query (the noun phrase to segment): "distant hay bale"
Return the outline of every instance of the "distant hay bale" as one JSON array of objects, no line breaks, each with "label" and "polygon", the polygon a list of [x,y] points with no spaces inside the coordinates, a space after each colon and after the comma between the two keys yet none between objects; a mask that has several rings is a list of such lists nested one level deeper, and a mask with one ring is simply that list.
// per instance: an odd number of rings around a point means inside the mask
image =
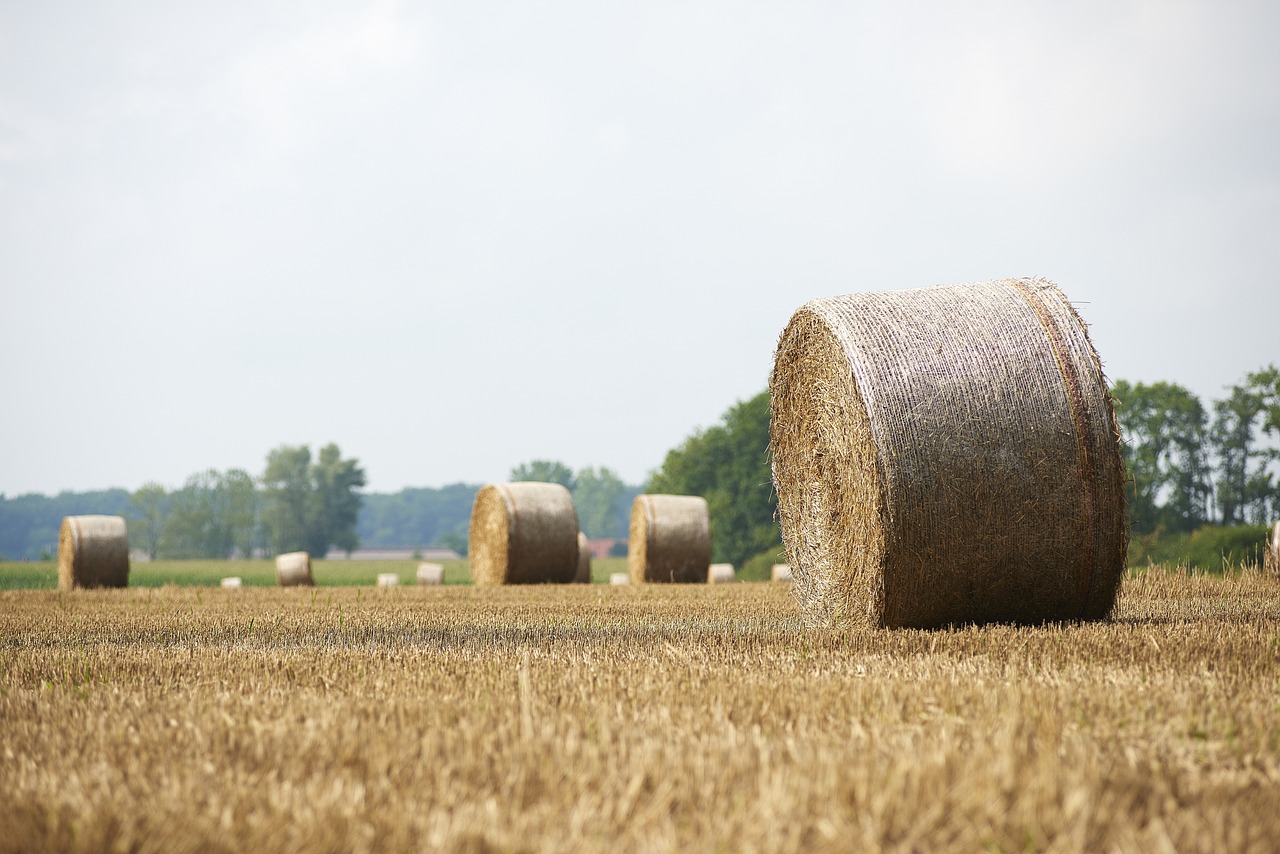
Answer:
[{"label": "distant hay bale", "polygon": [[583,532],[578,533],[578,555],[577,568],[573,579],[574,583],[591,583],[591,570],[592,554],[589,547],[589,540]]},{"label": "distant hay bale", "polygon": [[469,527],[469,553],[472,581],[479,586],[548,582],[567,583],[573,580],[578,568],[578,517],[569,491],[561,485],[552,483],[518,482],[486,485],[476,494]]},{"label": "distant hay bale", "polygon": [[60,527],[58,553],[58,586],[61,591],[75,588],[127,587],[129,570],[129,544],[125,519],[119,516],[86,515],[65,517]]},{"label": "distant hay bale", "polygon": [[629,573],[620,572],[616,572],[610,574],[610,586],[625,586],[631,584],[631,579]]},{"label": "distant hay bale", "polygon": [[813,300],[796,311],[779,340],[771,382],[771,453],[781,526],[804,615],[809,623],[868,622],[873,625],[931,627],[960,623],[1098,620],[1110,615],[1124,569],[1128,531],[1118,433],[1106,381],[1082,320],[1058,288],[1042,280],[1021,279],[887,293],[867,293]]},{"label": "distant hay bale", "polygon": [[399,585],[399,576],[395,573],[378,573],[376,577],[376,586],[381,587],[391,587]]},{"label": "distant hay bale", "polygon": [[1280,579],[1280,520],[1274,524],[1272,531],[1268,550],[1266,552],[1266,558],[1265,562],[1270,573]]},{"label": "distant hay bale", "polygon": [[276,566],[278,583],[282,586],[311,586],[315,584],[312,575],[311,559],[309,553],[304,551],[281,554],[276,557]]},{"label": "distant hay bale", "polygon": [[708,509],[705,499],[695,496],[653,494],[637,496],[633,503],[630,521],[630,536],[628,556],[628,569],[632,583],[657,582],[704,583],[707,579],[711,549]]},{"label": "distant hay bale", "polygon": [[225,577],[220,580],[220,585],[222,589],[239,590],[242,586],[242,579],[239,577]]},{"label": "distant hay bale", "polygon": [[442,564],[434,563],[420,563],[416,572],[416,580],[419,585],[427,585],[432,586],[443,584],[444,568]]},{"label": "distant hay bale", "polygon": [[790,582],[794,580],[792,570],[789,564],[774,564],[771,568],[771,580],[775,582]]},{"label": "distant hay bale", "polygon": [[722,563],[710,564],[708,569],[707,582],[711,584],[721,584],[733,582],[735,579],[735,572],[732,564]]}]

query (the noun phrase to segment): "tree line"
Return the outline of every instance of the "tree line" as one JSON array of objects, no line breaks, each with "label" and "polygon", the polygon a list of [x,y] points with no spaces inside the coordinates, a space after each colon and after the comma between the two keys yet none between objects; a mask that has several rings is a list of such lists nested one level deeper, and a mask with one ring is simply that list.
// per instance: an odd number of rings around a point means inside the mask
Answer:
[{"label": "tree line", "polygon": [[[153,482],[130,494],[120,490],[0,500],[0,553],[33,557],[36,543],[45,553],[63,514],[108,513],[129,516],[133,544],[158,557],[214,557],[305,549],[316,554],[364,546],[445,545],[465,554],[471,504],[479,484],[455,484],[437,489],[406,489],[391,495],[360,495],[365,473],[331,443],[313,459],[308,448],[283,446],[269,453],[264,471],[256,480],[243,470],[201,472],[172,492]],[[1135,535],[1185,534],[1210,526],[1263,525],[1280,516],[1280,370],[1269,364],[1228,388],[1226,396],[1205,406],[1192,392],[1177,383],[1116,381],[1111,390],[1122,435],[1130,518]],[[768,391],[731,406],[717,425],[697,431],[669,453],[643,486],[628,485],[606,466],[573,470],[558,460],[534,460],[512,468],[508,479],[559,482],[572,492],[582,531],[594,538],[627,538],[632,499],[642,491],[700,495],[709,501],[715,562],[748,563],[777,560],[781,544],[768,456]],[[48,524],[35,524],[39,497],[55,519],[50,540]]]},{"label": "tree line", "polygon": [[1280,456],[1280,370],[1270,364],[1228,388],[1226,396],[1206,406],[1187,388],[1172,382],[1134,383],[1119,379],[1111,389],[1124,444],[1130,519],[1135,533],[1190,532],[1210,524],[1229,526],[1245,524],[1264,525],[1280,516],[1280,482],[1275,475]]}]

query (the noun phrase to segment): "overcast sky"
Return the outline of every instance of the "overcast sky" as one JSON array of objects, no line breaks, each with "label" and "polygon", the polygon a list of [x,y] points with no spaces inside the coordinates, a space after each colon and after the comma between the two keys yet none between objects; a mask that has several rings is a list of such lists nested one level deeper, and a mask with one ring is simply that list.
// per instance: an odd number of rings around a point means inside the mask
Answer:
[{"label": "overcast sky", "polygon": [[1080,308],[1111,378],[1179,381],[1208,403],[1247,372],[1280,360],[1280,5],[1274,2],[871,3],[373,3],[357,2],[81,3],[0,1],[0,493],[180,484],[197,470],[239,467],[257,474],[274,446],[336,442],[365,466],[371,491],[505,479],[511,466],[538,457],[612,468],[633,483],[660,465],[666,451],[766,386],[777,337],[798,305],[817,296],[1032,275],[1053,279]]}]

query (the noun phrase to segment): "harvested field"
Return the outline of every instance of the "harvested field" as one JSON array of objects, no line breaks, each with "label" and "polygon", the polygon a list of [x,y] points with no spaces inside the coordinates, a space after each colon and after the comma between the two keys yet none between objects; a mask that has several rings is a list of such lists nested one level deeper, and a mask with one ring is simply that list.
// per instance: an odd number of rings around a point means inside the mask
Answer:
[{"label": "harvested field", "polygon": [[773,851],[818,850],[1274,850],[1280,827],[1280,586],[1256,571],[1225,578],[1156,573],[1127,581],[1111,622],[1043,627],[986,626],[949,630],[804,630],[788,584],[501,587],[291,588],[0,591],[0,850],[118,850]]}]

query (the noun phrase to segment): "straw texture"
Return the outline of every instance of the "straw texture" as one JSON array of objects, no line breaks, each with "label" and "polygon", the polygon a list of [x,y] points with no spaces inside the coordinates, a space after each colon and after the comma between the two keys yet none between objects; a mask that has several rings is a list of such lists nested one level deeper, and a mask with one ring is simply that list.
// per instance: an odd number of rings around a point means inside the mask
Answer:
[{"label": "straw texture", "polygon": [[473,583],[480,586],[546,582],[567,583],[572,581],[578,568],[578,520],[571,495],[565,487],[551,483],[517,482],[487,485],[478,492],[474,501],[469,530],[469,556]]},{"label": "straw texture", "polygon": [[631,513],[628,559],[629,575],[633,583],[661,582],[706,583],[708,576],[711,548],[708,509],[706,501],[702,497],[654,494],[636,496]]},{"label": "straw texture", "polygon": [[276,556],[276,566],[278,583],[282,586],[314,586],[310,555],[305,551],[286,553]]},{"label": "straw texture", "polygon": [[573,579],[574,583],[591,583],[591,569],[592,555],[589,546],[589,540],[583,532],[578,533],[578,555],[577,568]]},{"label": "straw texture", "polygon": [[127,587],[129,570],[129,547],[126,522],[122,516],[85,515],[64,517],[59,532],[58,563],[58,586],[61,591],[75,588]]},{"label": "straw texture", "polygon": [[1043,280],[1021,279],[887,293],[867,293],[813,300],[796,311],[780,339],[771,380],[771,450],[780,521],[799,600],[809,623],[865,622],[882,626],[936,627],[955,623],[1005,621],[1024,623],[1104,618],[1110,613],[1123,572],[1128,530],[1118,432],[1105,379],[1083,322],[1058,288]]}]

